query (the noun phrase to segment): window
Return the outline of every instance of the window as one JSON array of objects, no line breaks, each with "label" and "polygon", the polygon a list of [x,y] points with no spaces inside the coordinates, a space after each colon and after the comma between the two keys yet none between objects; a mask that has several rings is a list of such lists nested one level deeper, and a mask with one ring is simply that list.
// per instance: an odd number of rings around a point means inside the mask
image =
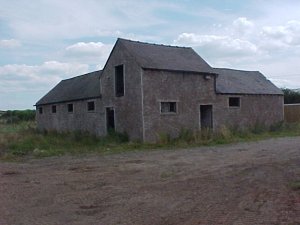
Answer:
[{"label": "window", "polygon": [[120,65],[115,67],[115,91],[116,97],[119,97],[124,96],[124,66],[122,65]]},{"label": "window", "polygon": [[176,113],[177,111],[177,103],[175,102],[161,102],[161,113]]},{"label": "window", "polygon": [[238,97],[229,97],[229,107],[240,107],[240,98]]},{"label": "window", "polygon": [[52,113],[56,113],[56,105],[52,105]]},{"label": "window", "polygon": [[38,108],[39,114],[43,114],[43,108],[41,107]]},{"label": "window", "polygon": [[73,111],[73,104],[69,104],[67,105],[68,111],[68,112],[72,113]]},{"label": "window", "polygon": [[94,111],[95,109],[95,102],[93,101],[89,101],[91,102],[87,102],[87,110],[90,111]]}]

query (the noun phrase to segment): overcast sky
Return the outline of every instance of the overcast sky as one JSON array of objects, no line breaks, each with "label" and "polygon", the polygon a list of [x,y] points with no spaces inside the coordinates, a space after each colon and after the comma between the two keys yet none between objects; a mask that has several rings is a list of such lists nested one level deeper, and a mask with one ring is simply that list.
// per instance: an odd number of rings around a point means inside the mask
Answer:
[{"label": "overcast sky", "polygon": [[259,70],[279,87],[300,88],[300,1],[296,0],[277,1],[273,0],[264,1],[260,0],[165,0],[131,0],[41,0],[37,1],[19,0],[0,0],[0,110],[33,108],[35,103],[61,80],[102,68],[115,42],[118,37],[149,42],[192,47],[213,67],[227,67],[248,70]]}]

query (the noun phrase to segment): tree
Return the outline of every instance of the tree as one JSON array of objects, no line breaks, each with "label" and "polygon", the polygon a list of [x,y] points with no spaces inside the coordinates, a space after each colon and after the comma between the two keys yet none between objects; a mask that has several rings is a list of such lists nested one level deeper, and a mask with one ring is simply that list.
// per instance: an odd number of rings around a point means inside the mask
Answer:
[{"label": "tree", "polygon": [[287,104],[291,104],[300,103],[300,92],[290,89],[286,88],[283,88],[282,90],[284,94],[284,103]]}]

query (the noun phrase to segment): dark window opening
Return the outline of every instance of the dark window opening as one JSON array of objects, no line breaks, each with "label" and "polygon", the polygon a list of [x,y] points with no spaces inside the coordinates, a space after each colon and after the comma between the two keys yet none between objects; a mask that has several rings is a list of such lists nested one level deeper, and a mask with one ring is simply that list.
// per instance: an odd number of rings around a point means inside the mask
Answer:
[{"label": "dark window opening", "polygon": [[56,113],[56,105],[53,105],[52,108],[52,113]]},{"label": "dark window opening", "polygon": [[41,107],[38,108],[39,114],[43,114],[43,108]]},{"label": "dark window opening", "polygon": [[73,112],[73,104],[69,104],[67,105],[68,111],[69,112],[71,112],[69,113]]},{"label": "dark window opening", "polygon": [[120,65],[115,67],[115,91],[116,97],[119,97],[124,96],[124,66],[122,65]]},{"label": "dark window opening", "polygon": [[161,102],[161,113],[175,113],[177,112],[177,108],[176,104],[177,106],[176,102]]},{"label": "dark window opening", "polygon": [[240,98],[238,97],[229,97],[229,107],[240,107]]},{"label": "dark window opening", "polygon": [[96,102],[92,101],[87,103],[87,107],[88,111],[94,111],[95,109],[95,103]]}]

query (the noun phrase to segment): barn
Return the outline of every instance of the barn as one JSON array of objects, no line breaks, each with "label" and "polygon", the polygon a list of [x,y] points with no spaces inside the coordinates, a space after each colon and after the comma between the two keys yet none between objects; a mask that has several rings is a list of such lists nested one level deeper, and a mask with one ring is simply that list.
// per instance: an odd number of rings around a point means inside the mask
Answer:
[{"label": "barn", "polygon": [[224,126],[231,127],[248,128],[258,124],[268,126],[283,121],[283,93],[261,73],[257,71],[246,71],[212,67],[191,48],[147,43],[118,38],[103,69],[101,70],[63,80],[59,83],[36,103],[37,113],[36,117],[38,130],[42,130],[63,132],[72,131],[85,131],[100,136],[104,136],[111,130],[127,133],[131,140],[139,140],[147,142],[156,142],[162,133],[176,138],[182,129],[194,131],[209,129],[216,131]]}]

